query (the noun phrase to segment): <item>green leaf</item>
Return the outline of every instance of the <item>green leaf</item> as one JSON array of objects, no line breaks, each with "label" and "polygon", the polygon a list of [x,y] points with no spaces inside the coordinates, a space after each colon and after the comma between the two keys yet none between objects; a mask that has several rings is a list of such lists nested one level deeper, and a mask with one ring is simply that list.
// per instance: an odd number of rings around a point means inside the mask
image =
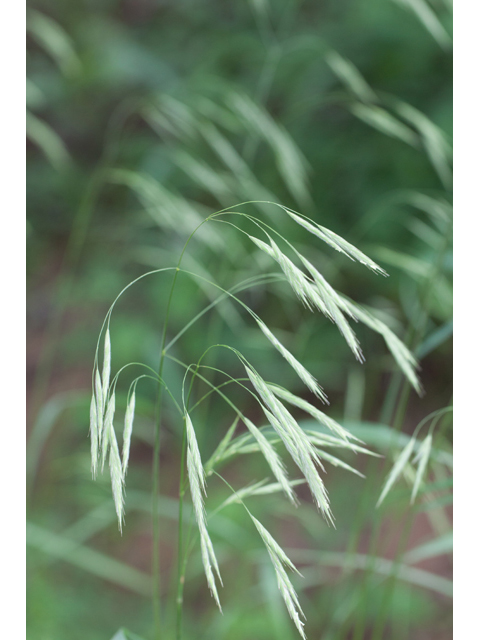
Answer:
[{"label": "green leaf", "polygon": [[443,50],[447,51],[451,46],[451,39],[439,19],[430,6],[425,0],[394,0],[400,5],[411,11],[417,18],[424,27],[436,41]]},{"label": "green leaf", "polygon": [[379,107],[366,105],[359,103],[353,105],[350,109],[353,115],[372,127],[393,138],[401,140],[411,146],[417,148],[419,144],[418,137],[415,132],[384,109]]},{"label": "green leaf", "polygon": [[72,77],[78,74],[81,70],[81,63],[75,51],[73,43],[70,37],[57,22],[37,11],[29,9],[26,24],[27,30],[30,34],[37,42],[50,56],[56,63],[64,75],[68,77]]},{"label": "green leaf", "polygon": [[[452,581],[436,574],[401,563],[397,563],[389,559],[375,556],[360,554],[350,554],[339,552],[324,552],[320,553],[306,549],[286,549],[288,556],[298,562],[313,562],[319,565],[356,569],[371,571],[387,577],[394,576],[400,580],[435,592],[447,597],[452,597]],[[309,569],[302,569],[305,580],[299,583],[299,590],[318,583],[318,568],[314,567],[317,578],[310,579]]]},{"label": "green leaf", "polygon": [[450,338],[453,332],[453,321],[449,320],[429,334],[423,342],[418,348],[416,352],[416,355],[420,360],[433,351]]},{"label": "green leaf", "polygon": [[151,594],[151,583],[150,576],[100,552],[77,543],[72,540],[47,530],[28,521],[26,531],[27,545],[31,546],[57,558],[65,561],[108,581],[127,588],[147,597]]},{"label": "green leaf", "polygon": [[26,118],[26,136],[37,146],[38,146],[55,169],[61,170],[70,164],[71,159],[67,149],[63,141],[60,137],[51,127],[31,113],[27,111]]},{"label": "green leaf", "polygon": [[412,564],[422,561],[429,558],[452,553],[453,549],[453,532],[450,531],[436,538],[416,547],[405,554],[404,558],[405,562]]},{"label": "green leaf", "polygon": [[363,102],[367,103],[372,102],[376,102],[378,99],[375,93],[365,80],[357,68],[348,60],[339,55],[338,53],[332,50],[324,57],[327,63],[335,74],[344,84],[347,88]]}]

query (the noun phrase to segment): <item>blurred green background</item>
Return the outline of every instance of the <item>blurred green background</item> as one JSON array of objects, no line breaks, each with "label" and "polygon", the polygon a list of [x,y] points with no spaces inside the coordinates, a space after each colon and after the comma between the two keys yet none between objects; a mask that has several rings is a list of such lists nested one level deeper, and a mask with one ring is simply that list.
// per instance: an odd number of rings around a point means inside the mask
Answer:
[{"label": "blurred green background", "polygon": [[[148,270],[175,265],[188,233],[210,212],[248,200],[282,202],[345,237],[381,264],[391,275],[383,280],[319,243],[270,205],[252,203],[243,209],[273,223],[320,266],[326,278],[349,297],[376,310],[420,358],[424,398],[410,392],[380,337],[360,326],[357,331],[367,362],[359,366],[331,322],[304,310],[282,284],[258,287],[241,294],[324,386],[331,402],[328,411],[385,458],[367,460],[360,456],[345,460],[367,474],[366,480],[330,466],[326,479],[337,529],[326,527],[306,494],[297,512],[279,496],[251,498],[251,509],[287,549],[305,577],[294,581],[307,617],[306,632],[310,640],[451,638],[451,417],[445,416],[436,428],[434,457],[417,501],[409,507],[413,470],[409,467],[379,510],[374,505],[400,447],[424,416],[451,403],[451,11],[450,0],[368,0],[196,2],[189,0],[83,0],[75,2],[44,1],[27,3],[27,101],[28,481],[28,637],[32,640],[109,640],[122,627],[143,638],[153,638],[150,599],[151,520],[149,499],[155,387],[140,385],[126,500],[127,518],[122,537],[117,529],[108,473],[91,481],[88,418],[92,367],[98,333],[111,302],[126,284]],[[233,506],[210,522],[224,580],[222,617],[208,594],[198,553],[192,556],[185,593],[185,638],[273,640],[296,638],[263,548],[240,506]],[[113,369],[135,360],[157,368],[169,277],[155,276],[140,281],[120,302],[112,319]],[[176,342],[172,355],[194,363],[211,342],[225,342],[241,350],[269,378],[300,394],[303,390],[288,368],[279,380],[279,359],[237,307],[222,303]],[[191,244],[184,266],[228,287],[261,272],[275,272],[274,265],[225,225],[211,226]],[[167,605],[165,638],[173,638],[173,610],[169,595],[175,579],[174,567],[181,426],[167,403],[162,433],[162,584]],[[181,277],[172,312],[171,337],[218,294],[212,287]],[[224,407],[212,397],[200,411],[199,443],[207,458],[232,422]],[[237,460],[222,472],[237,489],[266,475],[260,456]],[[229,494],[221,481],[210,479],[208,507],[215,507]],[[209,363],[241,376],[231,357],[218,352]],[[165,373],[178,393],[183,373],[170,363]],[[119,382],[119,406],[124,406],[129,376]]]}]

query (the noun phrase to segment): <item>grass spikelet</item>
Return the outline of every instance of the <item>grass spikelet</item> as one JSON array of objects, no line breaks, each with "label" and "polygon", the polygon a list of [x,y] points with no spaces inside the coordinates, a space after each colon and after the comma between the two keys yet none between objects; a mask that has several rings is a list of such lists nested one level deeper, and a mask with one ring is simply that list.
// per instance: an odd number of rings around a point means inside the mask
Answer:
[{"label": "grass spikelet", "polygon": [[245,424],[257,442],[262,453],[276,479],[289,499],[293,504],[297,504],[297,500],[291,485],[289,482],[285,467],[280,457],[273,446],[255,425],[247,418],[242,418]]},{"label": "grass spikelet", "polygon": [[321,459],[323,459],[331,464],[336,467],[340,467],[351,472],[352,473],[362,478],[365,478],[365,475],[360,472],[337,457],[323,451],[324,450],[317,449],[317,452]]},{"label": "grass spikelet", "polygon": [[410,458],[415,446],[416,439],[412,437],[402,451],[396,461],[387,477],[382,491],[376,505],[377,507],[381,504],[393,485],[396,481]]},{"label": "grass spikelet", "polygon": [[90,428],[91,450],[91,463],[92,475],[94,479],[96,476],[98,457],[98,435],[97,412],[95,396],[93,394],[92,397],[90,407]]},{"label": "grass spikelet", "polygon": [[[335,321],[335,314],[334,309],[338,309],[341,304],[341,300],[338,293],[336,291],[327,281],[323,276],[302,254],[298,253],[298,256],[306,267],[314,281],[318,295],[320,296],[321,301],[321,305],[318,304],[317,300],[312,298],[312,300],[319,309],[328,317],[333,321]],[[347,315],[354,320],[357,320],[356,316],[350,311],[346,311]]]},{"label": "grass spikelet", "polygon": [[324,484],[317,471],[316,464],[322,467],[320,459],[314,446],[309,440],[307,435],[299,426],[293,417],[279,400],[275,396],[257,372],[245,364],[245,368],[248,376],[260,398],[269,409],[262,407],[268,420],[283,442],[295,462],[304,475],[317,506],[327,521],[333,524],[333,517],[330,509],[328,497]]},{"label": "grass spikelet", "polygon": [[[224,501],[215,511],[218,512],[227,506],[234,503],[242,503],[243,499],[249,497],[261,495],[268,495],[279,492],[284,490],[282,485],[279,482],[269,483],[267,485],[268,479],[263,479],[263,480],[238,490]],[[305,483],[305,480],[294,480],[289,482],[289,484],[292,488]]]},{"label": "grass spikelet", "polygon": [[235,432],[239,419],[239,417],[237,416],[225,435],[209,459],[204,465],[205,473],[208,477],[213,472],[213,467],[221,460],[227,450],[230,443]]},{"label": "grass spikelet", "polygon": [[346,443],[351,439],[361,441],[354,436],[337,422],[315,407],[307,401],[295,395],[283,388],[276,385],[267,384],[268,387],[275,395],[289,403],[301,409],[310,415],[321,424],[325,426],[345,441]]},{"label": "grass spikelet", "polygon": [[330,230],[322,226],[295,213],[284,206],[284,209],[291,218],[311,233],[319,238],[336,250],[347,256],[353,261],[357,261],[376,273],[387,276],[387,272],[362,252],[353,245],[337,234]]},{"label": "grass spikelet", "polygon": [[109,400],[105,414],[105,417],[103,425],[103,431],[101,437],[101,452],[102,464],[101,468],[103,473],[105,461],[107,456],[108,450],[110,444],[110,430],[113,430],[113,422],[115,410],[115,393],[113,392]]},{"label": "grass spikelet", "polygon": [[417,472],[416,474],[410,502],[412,505],[415,500],[417,494],[420,487],[420,484],[425,473],[426,468],[430,455],[432,447],[432,434],[429,433],[421,445],[415,457],[414,462],[418,462]]},{"label": "grass spikelet", "polygon": [[305,617],[299,603],[298,597],[285,570],[285,566],[297,573],[301,575],[280,546],[262,524],[254,517],[250,515],[265,545],[276,574],[278,587],[286,605],[288,611],[301,637],[306,640],[306,636],[303,628],[305,624],[301,621],[300,616]]},{"label": "grass spikelet", "polygon": [[113,422],[109,422],[108,435],[109,443],[110,447],[109,462],[110,471],[115,508],[118,520],[120,532],[122,530],[124,507],[123,484],[123,478],[122,465],[117,442],[113,426]]},{"label": "grass spikelet", "polygon": [[220,611],[222,610],[220,603],[214,575],[212,569],[212,565],[221,583],[221,578],[217,561],[207,529],[205,512],[202,493],[206,494],[205,477],[205,472],[202,465],[201,458],[192,422],[188,414],[185,415],[186,424],[186,430],[188,447],[187,452],[187,468],[194,511],[197,524],[199,530],[202,560],[207,581],[207,583]]},{"label": "grass spikelet", "polygon": [[99,441],[101,447],[101,441],[103,429],[103,423],[105,403],[105,399],[103,395],[102,385],[100,375],[98,368],[96,368],[95,373],[95,391],[96,403],[97,425],[97,430]]},{"label": "grass spikelet", "polygon": [[347,442],[340,438],[311,429],[306,429],[306,432],[309,436],[311,442],[315,445],[321,447],[327,447],[342,448],[379,458],[383,457],[382,455],[351,442]]},{"label": "grass spikelet", "polygon": [[105,334],[104,349],[104,354],[102,376],[102,387],[103,397],[106,398],[108,394],[109,382],[110,382],[111,360],[111,344],[109,328],[108,326]]},{"label": "grass spikelet", "polygon": [[323,482],[319,475],[316,465],[322,466],[320,458],[315,448],[306,435],[298,426],[298,431],[292,433],[291,427],[280,414],[280,419],[266,408],[262,408],[269,422],[279,436],[296,464],[304,475],[317,507],[321,511],[327,522],[333,524],[333,517],[330,509],[328,496]]},{"label": "grass spikelet", "polygon": [[349,309],[358,319],[361,322],[382,336],[390,352],[394,358],[397,364],[418,394],[423,396],[423,389],[416,372],[418,365],[416,358],[386,324],[374,316],[365,309],[343,296],[339,296],[341,300],[342,308],[345,310]]},{"label": "grass spikelet", "polygon": [[260,377],[258,373],[249,367],[245,366],[247,374],[258,395],[263,402],[270,410],[276,419],[278,428],[277,430],[279,434],[288,446],[295,448],[295,446],[304,447],[307,453],[314,456],[314,452],[313,447],[309,448],[309,443],[304,438],[304,434],[294,419],[282,403],[278,401],[268,387],[264,380]]},{"label": "grass spikelet", "polygon": [[264,242],[253,236],[248,237],[263,251],[275,260],[281,268],[294,292],[304,305],[311,310],[312,308],[312,301],[308,285],[310,284],[304,273],[286,256],[282,253],[274,241],[270,238],[270,246]]},{"label": "grass spikelet", "polygon": [[313,376],[280,342],[260,318],[256,318],[257,323],[263,333],[271,343],[281,354],[287,361],[295,371],[300,378],[311,391],[320,399],[325,402],[328,400],[323,390]]},{"label": "grass spikelet", "polygon": [[304,451],[299,452],[300,461],[298,465],[305,477],[317,507],[329,524],[334,525],[333,515],[330,508],[328,495],[324,484],[314,463],[321,465],[318,454],[315,450],[315,459],[305,455]]},{"label": "grass spikelet", "polygon": [[[311,263],[299,253],[300,258],[310,273],[314,280],[316,287],[316,291],[311,293],[311,299],[320,311],[335,323],[352,351],[359,362],[364,362],[364,357],[357,338],[355,334],[340,308],[341,302],[340,296]],[[343,309],[351,318],[357,321],[356,317],[350,309]],[[316,301],[318,296],[321,302]],[[314,288],[309,284],[309,288]]]},{"label": "grass spikelet", "polygon": [[299,575],[301,574],[290,559],[288,557],[280,546],[264,526],[254,517],[250,514],[252,519],[266,546],[269,551],[276,556],[277,560]]},{"label": "grass spikelet", "polygon": [[188,449],[190,456],[192,472],[197,477],[199,486],[204,494],[206,493],[205,480],[205,475],[197,442],[194,429],[189,415],[186,413],[186,426]]},{"label": "grass spikelet", "polygon": [[[339,295],[326,281],[313,266],[302,255],[298,254],[302,261],[309,270],[314,280],[315,284],[286,256],[282,253],[274,241],[270,238],[270,246],[254,236],[249,236],[252,241],[263,251],[272,257],[280,266],[296,295],[307,308],[311,310],[315,307],[331,320],[336,323],[340,331],[345,338],[355,356],[360,362],[365,361],[355,334],[348,323],[339,307]],[[351,317],[355,318],[352,312],[345,310]]]},{"label": "grass spikelet", "polygon": [[128,466],[131,439],[135,407],[135,388],[131,395],[127,408],[125,416],[125,420],[123,438],[122,465],[123,476],[125,477]]}]

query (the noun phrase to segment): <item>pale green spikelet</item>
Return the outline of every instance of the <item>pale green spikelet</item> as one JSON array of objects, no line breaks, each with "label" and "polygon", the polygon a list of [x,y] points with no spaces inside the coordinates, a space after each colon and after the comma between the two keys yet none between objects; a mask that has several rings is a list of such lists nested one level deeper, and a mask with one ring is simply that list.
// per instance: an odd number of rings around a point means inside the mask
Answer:
[{"label": "pale green spikelet", "polygon": [[[263,479],[263,480],[240,489],[226,499],[215,511],[218,512],[227,506],[234,503],[242,503],[243,500],[248,497],[263,495],[268,495],[279,492],[284,491],[284,487],[278,482],[268,483],[268,479]],[[299,480],[288,481],[289,486],[292,488],[301,484],[305,484],[305,480],[297,479]]]},{"label": "pale green spikelet", "polygon": [[108,435],[110,450],[109,459],[109,463],[112,486],[112,490],[117,517],[120,531],[122,530],[124,507],[123,484],[123,478],[122,465],[117,442],[113,426],[113,422],[109,422]]},{"label": "pale green spikelet", "polygon": [[298,597],[285,570],[285,566],[301,575],[280,546],[261,523],[249,513],[265,545],[276,574],[278,587],[286,605],[288,611],[295,625],[303,640],[307,639],[303,628],[305,624],[301,621],[300,616],[305,617],[299,603]]},{"label": "pale green spikelet", "polygon": [[388,348],[398,365],[413,387],[420,396],[423,394],[423,389],[416,372],[418,365],[415,357],[397,336],[393,332],[387,325],[361,306],[353,302],[347,298],[339,294],[341,302],[342,309],[351,311],[358,319],[361,322],[382,336]]},{"label": "pale green spikelet", "polygon": [[[315,268],[300,254],[298,255],[310,272],[313,278],[313,282],[286,256],[280,250],[274,241],[270,237],[270,246],[257,238],[249,236],[252,241],[262,250],[272,257],[280,266],[294,292],[304,305],[311,310],[315,307],[336,324],[356,357],[362,363],[364,359],[357,338],[340,309],[338,295]],[[347,311],[348,315],[355,318],[354,314]]]},{"label": "pale green spikelet", "polygon": [[91,451],[91,463],[92,475],[94,479],[96,476],[98,457],[98,435],[97,412],[95,396],[92,394],[91,402],[90,407],[90,429]]},{"label": "pale green spikelet", "polygon": [[411,497],[411,505],[415,501],[419,488],[425,472],[432,448],[432,434],[429,433],[421,445],[414,459],[414,462],[418,462],[418,466]]},{"label": "pale green spikelet", "polygon": [[104,466],[106,459],[109,447],[111,443],[110,438],[110,430],[113,429],[113,422],[115,410],[115,393],[113,392],[108,402],[107,408],[105,413],[105,417],[103,427],[103,431],[101,437],[101,458],[102,462],[101,467],[103,473]]},{"label": "pale green spikelet", "polygon": [[268,420],[283,442],[288,451],[306,479],[317,506],[327,521],[333,524],[333,517],[330,509],[328,497],[324,484],[317,471],[316,465],[322,466],[320,459],[315,448],[293,417],[284,406],[274,395],[259,375],[250,367],[245,365],[246,372],[259,396],[268,408],[262,407]]},{"label": "pale green spikelet", "polygon": [[205,485],[205,473],[203,467],[196,437],[192,422],[189,415],[187,413],[185,418],[186,422],[186,428],[188,447],[191,457],[191,465],[199,482],[200,487],[204,494],[206,490]]},{"label": "pale green spikelet", "polygon": [[304,273],[286,256],[282,253],[274,241],[270,238],[270,246],[264,242],[253,236],[249,236],[252,241],[263,251],[275,260],[281,268],[294,292],[300,300],[307,308],[312,309],[312,302],[310,293],[308,288],[309,282]]},{"label": "pale green spikelet", "polygon": [[188,414],[185,415],[187,440],[188,445],[187,452],[187,468],[194,511],[197,524],[199,530],[202,560],[207,581],[207,583],[220,611],[221,609],[215,578],[212,569],[212,564],[221,583],[222,582],[217,561],[207,529],[205,512],[202,493],[206,493],[205,474],[192,422]]},{"label": "pale green spikelet", "polygon": [[135,408],[135,389],[134,389],[129,400],[125,416],[125,420],[123,437],[122,468],[123,476],[125,477],[128,466],[131,439]]},{"label": "pale green spikelet", "polygon": [[256,426],[247,418],[242,418],[245,424],[257,442],[263,455],[276,479],[289,499],[294,504],[298,503],[297,502],[295,494],[289,482],[285,467],[280,457],[272,445]]},{"label": "pale green spikelet", "polygon": [[204,465],[205,473],[208,477],[212,473],[215,465],[221,460],[228,448],[236,429],[239,420],[239,416],[237,416],[233,422],[224,437],[220,442],[208,461]]},{"label": "pale green spikelet", "polygon": [[[352,351],[359,362],[364,362],[364,358],[357,338],[345,317],[340,307],[341,303],[340,296],[311,263],[299,253],[299,257],[307,268],[314,280],[315,284],[316,293],[321,301],[319,306],[316,295],[312,292],[311,299],[320,311],[335,323]],[[343,309],[350,317],[356,320],[355,316],[349,309]]]},{"label": "pale green spikelet", "polygon": [[298,215],[286,207],[283,207],[290,217],[307,230],[331,246],[331,247],[347,256],[352,260],[357,261],[373,271],[382,275],[387,276],[386,271],[353,245],[337,234],[330,230],[317,224],[313,220],[308,220],[304,217]]},{"label": "pale green spikelet", "polygon": [[365,475],[360,472],[337,457],[325,452],[321,449],[317,449],[317,452],[321,459],[323,459],[333,465],[333,466],[342,468],[349,471],[354,474],[362,478],[365,478]]},{"label": "pale green spikelet", "polygon": [[361,453],[375,457],[383,457],[382,455],[365,448],[354,443],[329,434],[322,433],[316,430],[307,429],[305,430],[308,435],[310,440],[315,446],[324,447],[343,448],[357,453]]},{"label": "pale green spikelet", "polygon": [[307,401],[295,395],[283,388],[276,385],[267,384],[268,388],[276,395],[290,404],[299,408],[309,414],[321,424],[325,426],[340,437],[347,442],[351,439],[359,441],[359,439],[354,436],[337,422],[326,414],[315,407]]},{"label": "pale green spikelet", "polygon": [[387,477],[382,491],[376,505],[377,507],[381,504],[393,485],[396,481],[410,458],[415,446],[416,439],[412,437],[402,451],[398,457]]},{"label": "pale green spikelet", "polygon": [[257,323],[263,333],[271,343],[282,355],[292,367],[300,378],[305,384],[316,396],[324,401],[327,399],[323,390],[313,376],[280,342],[260,318],[256,318]]}]

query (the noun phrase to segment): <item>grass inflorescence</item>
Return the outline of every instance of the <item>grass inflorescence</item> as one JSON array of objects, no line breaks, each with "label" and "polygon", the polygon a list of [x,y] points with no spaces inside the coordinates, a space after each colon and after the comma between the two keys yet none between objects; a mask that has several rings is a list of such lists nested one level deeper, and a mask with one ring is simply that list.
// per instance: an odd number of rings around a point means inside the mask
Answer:
[{"label": "grass inflorescence", "polygon": [[[300,502],[293,488],[302,482],[308,485],[315,505],[326,521],[333,526],[334,518],[324,478],[324,462],[363,476],[356,469],[325,449],[333,447],[366,454],[371,453],[358,438],[316,406],[317,401],[328,405],[327,395],[311,372],[285,347],[272,330],[239,296],[242,288],[225,289],[204,274],[184,269],[181,265],[191,238],[207,223],[222,222],[247,237],[279,266],[284,279],[304,306],[311,311],[319,311],[336,325],[357,360],[365,361],[359,342],[349,322],[360,321],[384,337],[386,344],[405,376],[417,391],[421,389],[416,372],[416,359],[387,325],[357,303],[349,300],[331,286],[321,272],[278,231],[262,219],[230,207],[206,217],[190,234],[176,267],[159,269],[145,274],[125,287],[108,312],[104,325],[102,374],[99,361],[100,337],[92,379],[93,388],[90,415],[90,432],[93,476],[103,469],[108,456],[114,502],[120,530],[124,519],[124,490],[134,426],[136,387],[143,378],[152,379],[172,398],[183,424],[184,444],[180,470],[179,558],[177,636],[181,636],[181,617],[184,579],[189,547],[183,544],[182,521],[185,484],[189,485],[207,584],[217,605],[221,609],[217,580],[222,585],[219,565],[208,529],[208,519],[204,501],[207,494],[206,477],[216,473],[218,465],[237,456],[260,452],[276,481],[272,484],[265,479],[234,493],[236,499],[242,502],[249,497],[281,491],[294,506]],[[178,273],[184,273],[197,282],[207,283],[252,318],[263,335],[299,377],[314,399],[310,402],[275,383],[265,380],[256,367],[236,348],[228,345],[213,344],[201,355],[196,364],[187,365],[171,359],[185,369],[181,402],[176,400],[163,373],[163,363],[170,344],[166,343],[169,312]],[[115,390],[120,374],[131,365],[123,366],[111,380],[112,347],[110,333],[110,322],[117,299],[139,279],[154,274],[167,274],[173,271],[174,277],[165,317],[161,363],[158,373],[145,366],[147,372],[132,380],[127,400],[121,454],[115,428]],[[234,384],[255,397],[268,426],[256,425],[219,386],[212,385],[211,392],[227,404],[236,419],[211,457],[204,466],[196,434],[200,426],[192,421],[188,405],[196,379],[211,384],[201,371],[214,371],[227,377],[227,384]],[[286,572],[286,568],[296,570],[280,546],[260,522],[247,510],[266,547],[276,575],[279,589],[288,611],[301,637],[305,638],[303,615],[299,601]],[[383,269],[361,251],[333,232],[286,207],[275,205],[293,221],[330,247],[378,274],[387,275]],[[237,357],[245,372],[245,379],[238,379],[215,367],[209,367],[202,362],[214,348],[226,349]],[[303,428],[284,403],[305,412],[330,431],[330,435]],[[384,489],[381,501],[413,449],[413,439],[399,458]],[[289,480],[286,463],[277,447],[279,443],[287,452],[303,478]],[[231,216],[239,217],[262,233],[268,242],[234,224]],[[419,479],[423,475],[429,439],[419,451]],[[234,437],[239,421],[246,427],[247,432]],[[191,329],[201,314],[197,314],[185,327]],[[185,400],[186,381],[190,376],[190,386]],[[273,235],[287,247],[284,251],[274,239]],[[418,479],[413,492],[418,491]]]}]

